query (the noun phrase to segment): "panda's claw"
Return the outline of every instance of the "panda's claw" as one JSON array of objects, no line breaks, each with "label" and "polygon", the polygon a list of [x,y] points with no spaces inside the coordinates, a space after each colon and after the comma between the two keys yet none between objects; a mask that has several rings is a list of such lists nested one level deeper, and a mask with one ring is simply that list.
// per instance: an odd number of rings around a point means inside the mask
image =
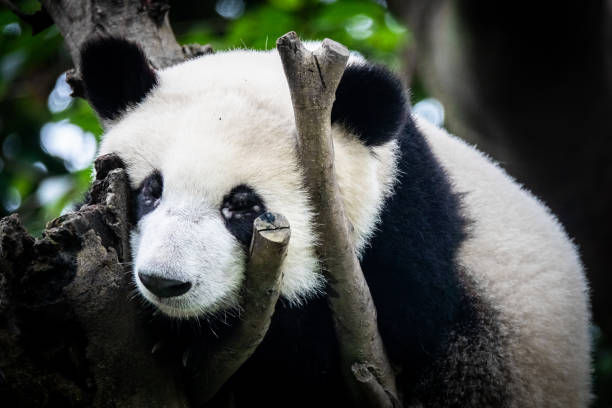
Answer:
[{"label": "panda's claw", "polygon": [[182,362],[183,368],[187,368],[191,355],[191,350],[192,349],[188,348],[186,349],[185,349],[182,355]]},{"label": "panda's claw", "polygon": [[155,354],[164,347],[165,343],[165,340],[161,339],[163,340],[160,340],[154,344],[151,350],[151,354],[153,355]]}]

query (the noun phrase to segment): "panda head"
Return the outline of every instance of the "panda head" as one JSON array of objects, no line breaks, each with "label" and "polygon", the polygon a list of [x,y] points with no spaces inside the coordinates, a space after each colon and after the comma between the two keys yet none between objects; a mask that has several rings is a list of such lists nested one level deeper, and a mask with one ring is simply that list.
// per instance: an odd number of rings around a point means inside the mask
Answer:
[{"label": "panda head", "polygon": [[[105,130],[99,154],[115,153],[124,161],[132,188],[134,225],[131,237],[134,279],[140,293],[166,315],[183,318],[206,315],[238,306],[254,218],[266,211],[280,212],[289,220],[292,232],[287,255],[282,266],[283,278],[280,295],[291,304],[298,304],[322,291],[324,286],[315,252],[314,215],[309,203],[295,155],[295,127],[290,95],[279,57],[275,50],[266,52],[239,50],[200,57],[161,71],[154,71],[139,46],[121,39],[107,38],[88,43],[82,50],[80,68],[88,98],[104,124]],[[338,89],[332,115],[339,181],[346,195],[349,217],[356,227],[358,246],[365,245],[366,237],[373,231],[378,211],[392,181],[395,137],[408,115],[403,88],[397,79],[383,68],[368,64],[360,57],[352,57]]]}]

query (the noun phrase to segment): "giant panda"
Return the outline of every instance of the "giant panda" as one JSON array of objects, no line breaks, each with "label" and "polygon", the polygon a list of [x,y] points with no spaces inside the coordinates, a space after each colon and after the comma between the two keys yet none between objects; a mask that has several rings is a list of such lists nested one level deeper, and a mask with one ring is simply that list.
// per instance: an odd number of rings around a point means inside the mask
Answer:
[{"label": "giant panda", "polygon": [[[482,152],[411,113],[407,93],[400,80],[385,68],[352,55],[338,87],[331,117],[338,185],[353,231],[358,255],[378,313],[378,326],[387,352],[397,372],[398,385],[406,407],[586,407],[590,399],[590,356],[588,288],[576,249],[548,207],[523,188]],[[278,52],[240,49],[203,56],[162,70],[153,70],[139,46],[118,38],[104,38],[88,42],[81,52],[80,65],[86,95],[106,128],[98,154],[116,153],[125,164],[133,192],[133,229],[131,236],[134,283],[140,295],[164,315],[177,320],[197,320],[203,325],[239,318],[240,294],[254,219],[267,210],[283,214],[290,222],[292,235],[282,269],[281,295],[267,337],[228,383],[236,406],[351,406],[342,378],[336,338],[326,300],[326,281],[315,252],[317,218],[310,205],[296,156],[296,130],[289,91]]]}]

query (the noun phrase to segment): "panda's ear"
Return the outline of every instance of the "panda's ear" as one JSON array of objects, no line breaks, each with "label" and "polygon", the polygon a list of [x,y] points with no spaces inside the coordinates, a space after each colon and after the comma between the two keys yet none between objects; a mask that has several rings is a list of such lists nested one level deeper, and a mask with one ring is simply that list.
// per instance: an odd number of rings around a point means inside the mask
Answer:
[{"label": "panda's ear", "polygon": [[336,98],[332,110],[332,124],[340,124],[360,139],[365,145],[372,146],[384,144],[396,135],[404,124],[408,114],[408,104],[404,87],[399,79],[391,72],[383,66],[371,64],[364,61],[358,61],[348,65],[342,77],[336,92]]},{"label": "panda's ear", "polygon": [[157,83],[157,76],[140,47],[136,44],[123,39],[112,38],[100,38],[86,43],[81,50],[80,59],[80,69],[87,98],[102,119],[114,120],[128,107],[140,103]]}]

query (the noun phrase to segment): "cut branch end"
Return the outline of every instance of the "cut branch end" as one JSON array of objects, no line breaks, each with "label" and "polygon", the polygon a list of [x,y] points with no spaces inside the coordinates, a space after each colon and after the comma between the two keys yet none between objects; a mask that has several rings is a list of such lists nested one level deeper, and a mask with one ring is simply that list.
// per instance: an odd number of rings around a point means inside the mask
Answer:
[{"label": "cut branch end", "polygon": [[334,41],[325,39],[319,48],[313,51],[306,49],[295,32],[289,32],[278,39],[277,46],[289,87],[293,106],[297,133],[297,154],[304,172],[304,184],[309,187],[315,213],[319,215],[316,224],[320,243],[317,250],[331,278],[328,282],[330,291],[338,295],[328,297],[342,359],[342,370],[356,406],[387,407],[399,406],[394,373],[385,352],[378,329],[374,304],[355,251],[349,220],[345,216],[344,204],[337,184],[334,163],[334,149],[331,131],[331,112],[336,92],[349,57],[349,49]]},{"label": "cut branch end", "polygon": [[290,236],[290,228],[287,219],[279,214],[267,212],[255,219],[249,259],[247,263],[243,295],[241,319],[229,336],[222,341],[217,348],[211,350],[202,367],[195,373],[190,386],[193,401],[199,405],[210,400],[227,381],[253,353],[266,334],[280,293],[281,275],[280,267],[286,254]]}]

